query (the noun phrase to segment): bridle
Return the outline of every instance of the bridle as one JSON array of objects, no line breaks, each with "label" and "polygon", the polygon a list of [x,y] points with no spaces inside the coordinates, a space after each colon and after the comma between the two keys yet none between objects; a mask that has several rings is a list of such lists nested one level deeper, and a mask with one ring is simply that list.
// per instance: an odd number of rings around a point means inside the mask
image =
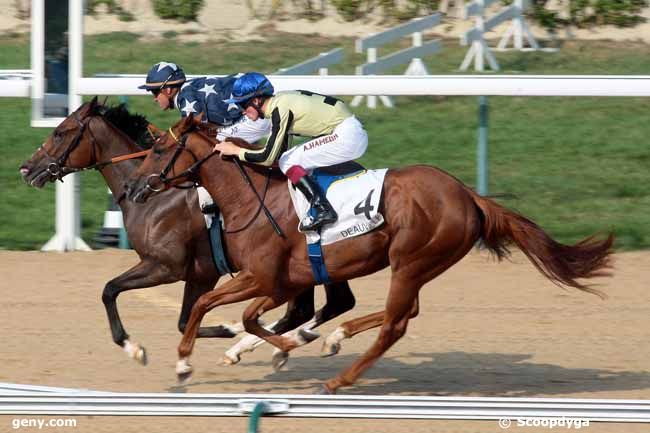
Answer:
[{"label": "bridle", "polygon": [[[176,136],[171,128],[167,131],[177,144],[177,146],[172,157],[160,174],[151,174],[147,178],[145,187],[153,192],[160,192],[173,181],[184,177],[193,184],[189,186],[184,186],[176,185],[176,187],[183,188],[192,188],[200,186],[199,179],[199,170],[201,165],[216,155],[220,155],[216,152],[211,152],[206,156],[200,159],[187,147],[186,143],[190,130],[181,135],[180,139]],[[247,229],[256,219],[262,210],[263,210],[277,234],[282,238],[286,237],[264,203],[269,188],[271,175],[271,170],[268,169],[264,190],[261,197],[248,175],[237,158],[233,158],[233,161],[238,168],[248,186],[249,185],[259,202],[259,207],[250,220],[240,228],[233,230],[224,230],[224,233],[229,234],[237,233]],[[172,177],[167,177],[168,173],[172,170],[176,161],[183,151],[189,152],[195,161],[191,166],[182,172]],[[162,183],[161,187],[157,189],[151,186],[151,179],[156,179]],[[212,139],[199,130],[194,132],[198,133],[206,138],[210,141]]]},{"label": "bridle", "polygon": [[[202,164],[214,155],[214,152],[202,159],[197,158],[195,154],[186,145],[187,137],[187,133],[182,135],[179,139],[170,127],[168,130],[169,135],[173,138],[177,146],[172,157],[167,164],[159,174],[153,173],[148,176],[146,182],[146,188],[154,192],[159,192],[165,189],[172,182],[178,179],[186,177],[191,183],[191,185],[175,185],[176,188],[187,189],[199,186],[198,171]],[[189,153],[195,162],[189,168],[182,172],[171,177],[167,177],[170,171],[172,171],[177,160],[184,151]],[[160,188],[153,187],[151,181],[156,178],[161,184]]]},{"label": "bridle", "polygon": [[40,147],[50,162],[47,167],[46,171],[58,180],[62,182],[65,175],[78,172],[95,169],[99,170],[111,164],[129,159],[137,158],[146,156],[149,151],[143,151],[112,158],[107,161],[98,162],[89,166],[80,168],[68,167],[65,164],[72,153],[79,145],[84,133],[87,129],[90,135],[91,148],[92,154],[92,160],[97,161],[97,155],[96,149],[97,143],[90,127],[90,122],[95,115],[90,115],[82,121],[75,111],[73,117],[79,127],[78,131],[74,138],[59,158],[55,159],[47,150],[44,145]]},{"label": "bridle", "polygon": [[96,141],[90,129],[89,124],[93,117],[92,114],[83,120],[80,120],[77,113],[73,113],[74,119],[78,123],[79,128],[74,138],[59,158],[55,159],[47,150],[44,145],[41,148],[46,156],[51,161],[46,168],[47,172],[61,182],[64,176],[68,174],[91,169],[99,168],[100,165],[106,165],[106,163],[100,163],[90,166],[82,168],[76,168],[68,167],[65,165],[72,152],[79,146],[82,137],[87,127],[90,133],[91,145],[93,160],[96,160]]}]

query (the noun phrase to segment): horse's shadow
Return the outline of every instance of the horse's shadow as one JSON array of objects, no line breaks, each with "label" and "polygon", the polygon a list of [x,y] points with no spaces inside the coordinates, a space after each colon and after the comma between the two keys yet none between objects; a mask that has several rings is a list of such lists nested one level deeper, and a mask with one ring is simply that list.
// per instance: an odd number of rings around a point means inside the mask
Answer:
[{"label": "horse's shadow", "polygon": [[[613,371],[584,368],[566,368],[558,365],[530,362],[532,355],[522,354],[447,352],[443,353],[409,353],[407,362],[402,361],[403,357],[383,358],[353,387],[341,389],[344,394],[361,394],[458,395],[513,396],[522,397],[544,395],[561,395],[585,392],[600,392],[650,389],[650,371]],[[286,393],[298,389],[310,393],[317,389],[322,382],[332,377],[339,371],[353,362],[357,355],[351,354],[326,359],[307,356],[291,358],[288,370],[266,374],[258,379],[242,380],[237,382],[250,385],[246,392],[263,393]],[[192,385],[218,385],[232,383],[231,379],[219,380],[208,380],[170,388],[171,392],[191,392]],[[237,368],[251,368],[270,369],[270,364],[263,362],[243,362]]]}]

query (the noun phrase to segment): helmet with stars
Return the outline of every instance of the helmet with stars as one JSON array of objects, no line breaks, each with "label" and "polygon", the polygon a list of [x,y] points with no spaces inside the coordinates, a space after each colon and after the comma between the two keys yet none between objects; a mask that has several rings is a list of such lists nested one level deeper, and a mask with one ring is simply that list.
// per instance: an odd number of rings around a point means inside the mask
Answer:
[{"label": "helmet with stars", "polygon": [[155,64],[149,71],[147,75],[145,84],[138,87],[138,88],[150,91],[155,91],[167,87],[179,87],[186,81],[186,77],[181,67],[180,67],[174,63],[164,61]]}]

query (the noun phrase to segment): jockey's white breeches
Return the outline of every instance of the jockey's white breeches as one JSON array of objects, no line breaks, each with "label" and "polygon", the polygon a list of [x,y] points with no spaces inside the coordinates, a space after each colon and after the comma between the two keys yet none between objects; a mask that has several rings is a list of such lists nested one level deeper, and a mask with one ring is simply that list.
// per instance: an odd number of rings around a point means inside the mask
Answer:
[{"label": "jockey's white breeches", "polygon": [[255,121],[250,120],[247,116],[242,116],[238,121],[231,125],[218,128],[217,137],[220,141],[222,141],[230,137],[237,137],[243,139],[249,143],[255,143],[270,134],[271,124],[268,119],[258,119]]},{"label": "jockey's white breeches", "polygon": [[296,146],[282,154],[279,159],[279,166],[282,172],[286,174],[287,170],[293,166],[298,165],[308,171],[321,167],[326,167],[358,159],[365,153],[368,143],[367,134],[359,120],[354,116],[350,116],[341,122],[330,135],[321,136]]}]

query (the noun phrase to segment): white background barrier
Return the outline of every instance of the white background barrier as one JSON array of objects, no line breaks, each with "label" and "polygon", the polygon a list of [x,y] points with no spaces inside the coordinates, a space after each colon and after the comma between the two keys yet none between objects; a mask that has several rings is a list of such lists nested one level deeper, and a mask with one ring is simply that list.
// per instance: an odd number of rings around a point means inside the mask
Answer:
[{"label": "white background barrier", "polygon": [[485,9],[496,0],[476,0],[464,7],[464,19],[475,16],[475,27],[461,35],[461,45],[471,44],[459,70],[467,70],[473,59],[476,71],[484,71],[484,60],[488,61],[489,66],[495,71],[499,70],[499,66],[484,38],[484,33],[489,31],[506,21],[512,21],[498,44],[497,49],[501,51],[505,50],[512,36],[514,48],[518,50],[524,50],[524,37],[531,46],[526,50],[537,50],[541,48],[530,31],[523,15],[523,10],[529,6],[528,0],[516,0],[510,5],[488,19],[484,17]]},{"label": "white background barrier", "polygon": [[320,55],[301,63],[291,67],[279,69],[275,74],[280,75],[306,75],[318,71],[320,75],[328,75],[328,66],[340,63],[343,59],[344,55],[342,47],[325,53],[321,53]]},{"label": "white background barrier", "polygon": [[[356,75],[372,75],[392,67],[409,62],[405,75],[428,75],[428,70],[420,58],[434,53],[440,50],[440,43],[436,40],[422,43],[422,32],[439,24],[441,20],[441,14],[435,14],[430,16],[416,19],[385,31],[357,40],[354,47],[359,54],[367,49],[367,63],[357,67]],[[377,48],[388,43],[399,39],[408,35],[412,35],[412,47],[398,51],[378,59],[377,54]],[[378,97],[385,106],[392,107],[394,103],[383,93],[376,93],[383,96]],[[367,107],[376,108],[376,96],[368,95],[367,100]],[[350,104],[354,107],[361,103],[362,97],[357,95]]]}]

